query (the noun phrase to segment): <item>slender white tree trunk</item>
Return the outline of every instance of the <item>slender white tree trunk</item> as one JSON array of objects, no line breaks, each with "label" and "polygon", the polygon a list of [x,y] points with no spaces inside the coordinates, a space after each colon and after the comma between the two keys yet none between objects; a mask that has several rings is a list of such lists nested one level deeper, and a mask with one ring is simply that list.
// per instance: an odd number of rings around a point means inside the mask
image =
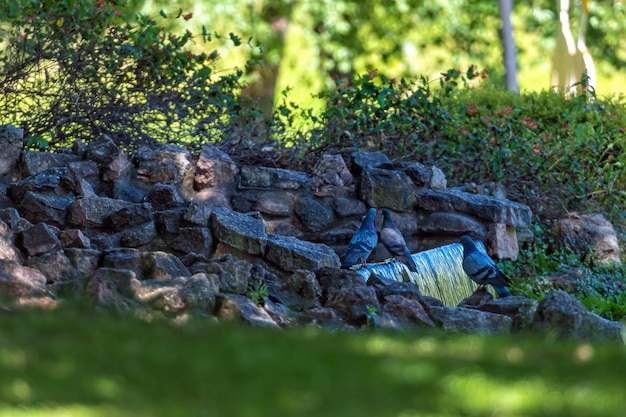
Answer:
[{"label": "slender white tree trunk", "polygon": [[505,69],[506,73],[506,87],[510,90],[518,92],[519,88],[517,80],[517,70],[516,51],[511,20],[511,16],[513,3],[512,0],[499,0],[499,9],[502,26],[502,37]]}]

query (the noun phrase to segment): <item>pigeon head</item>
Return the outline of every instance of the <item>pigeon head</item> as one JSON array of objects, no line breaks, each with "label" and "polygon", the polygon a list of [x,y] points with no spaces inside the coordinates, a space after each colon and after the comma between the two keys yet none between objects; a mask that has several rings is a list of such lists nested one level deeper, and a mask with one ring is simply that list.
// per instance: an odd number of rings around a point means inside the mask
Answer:
[{"label": "pigeon head", "polygon": [[477,250],[477,249],[473,241],[469,236],[465,235],[462,235],[460,239],[460,243],[461,243],[465,252],[468,252],[473,250]]},{"label": "pigeon head", "polygon": [[388,209],[384,208],[383,210],[382,208],[383,219],[384,217],[383,226],[383,227],[386,226],[393,224],[392,220],[391,213]]},{"label": "pigeon head", "polygon": [[362,230],[368,229],[369,230],[374,230],[374,219],[376,215],[376,209],[374,208],[370,208],[367,214],[363,220],[361,227]]}]

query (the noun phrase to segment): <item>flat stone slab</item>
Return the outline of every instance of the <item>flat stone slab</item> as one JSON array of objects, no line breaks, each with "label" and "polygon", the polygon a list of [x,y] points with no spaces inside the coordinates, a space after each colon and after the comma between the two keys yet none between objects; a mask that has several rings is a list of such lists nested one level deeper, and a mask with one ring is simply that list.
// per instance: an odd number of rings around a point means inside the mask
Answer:
[{"label": "flat stone slab", "polygon": [[241,175],[240,188],[244,189],[249,188],[269,189],[292,190],[296,190],[301,188],[305,188],[311,185],[312,181],[305,173],[301,172],[278,168],[247,166],[243,166],[240,171]]},{"label": "flat stone slab", "polygon": [[260,255],[264,254],[266,248],[267,240],[264,223],[259,220],[247,215],[239,213],[223,207],[215,207],[212,211],[209,223],[214,236],[218,241],[249,254],[256,255]]},{"label": "flat stone slab", "polygon": [[479,194],[468,193],[457,189],[448,189],[446,190],[424,190],[417,193],[417,205],[424,210],[440,212],[459,212],[471,215],[495,223],[499,223],[517,227],[528,227],[531,223],[532,212],[529,207],[512,201]]},{"label": "flat stone slab", "polygon": [[269,234],[267,241],[267,248],[266,259],[277,264],[282,268],[288,271],[295,271],[300,269],[309,270],[314,270],[326,266],[338,268],[340,265],[340,259],[333,249],[323,244],[316,243],[300,240],[294,237]]}]

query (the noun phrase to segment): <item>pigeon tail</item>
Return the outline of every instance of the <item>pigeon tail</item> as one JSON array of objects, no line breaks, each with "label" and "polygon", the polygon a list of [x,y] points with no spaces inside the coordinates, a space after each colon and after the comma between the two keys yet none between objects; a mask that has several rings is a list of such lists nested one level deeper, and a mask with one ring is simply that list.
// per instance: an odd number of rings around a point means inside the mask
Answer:
[{"label": "pigeon tail", "polygon": [[512,295],[508,289],[506,287],[502,286],[493,286],[494,289],[500,298],[502,298],[512,296]]}]

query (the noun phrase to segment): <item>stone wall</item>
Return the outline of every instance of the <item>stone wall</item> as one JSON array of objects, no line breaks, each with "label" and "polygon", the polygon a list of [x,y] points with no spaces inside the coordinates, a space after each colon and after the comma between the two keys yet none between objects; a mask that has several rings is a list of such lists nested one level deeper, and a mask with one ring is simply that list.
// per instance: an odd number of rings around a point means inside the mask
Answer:
[{"label": "stone wall", "polygon": [[564,337],[619,340],[621,326],[590,313],[564,293],[546,304],[516,296],[493,300],[489,293],[476,293],[458,307],[443,307],[441,301],[421,294],[411,282],[387,282],[375,277],[365,282],[357,272],[339,269],[338,253],[325,243],[348,240],[359,226],[368,207],[390,208],[397,226],[419,247],[429,235],[456,241],[461,233],[484,239],[490,252],[495,257],[516,259],[517,243],[515,228],[529,226],[532,215],[528,207],[500,198],[448,188],[442,171],[416,163],[394,164],[381,153],[355,153],[348,165],[337,154],[322,157],[311,174],[268,167],[239,165],[214,146],[206,145],[197,159],[184,149],[169,145],[146,146],[132,159],[107,137],[52,153],[23,150],[23,131],[9,125],[0,128],[0,281],[0,308],[7,297],[12,306],[54,304],[57,294],[82,295],[96,303],[140,310],[149,315],[158,313],[179,319],[190,312],[225,320],[236,318],[255,325],[278,327],[303,324],[343,327],[370,325],[401,330],[416,327],[438,327],[459,332],[504,333],[533,328],[564,329]]}]

